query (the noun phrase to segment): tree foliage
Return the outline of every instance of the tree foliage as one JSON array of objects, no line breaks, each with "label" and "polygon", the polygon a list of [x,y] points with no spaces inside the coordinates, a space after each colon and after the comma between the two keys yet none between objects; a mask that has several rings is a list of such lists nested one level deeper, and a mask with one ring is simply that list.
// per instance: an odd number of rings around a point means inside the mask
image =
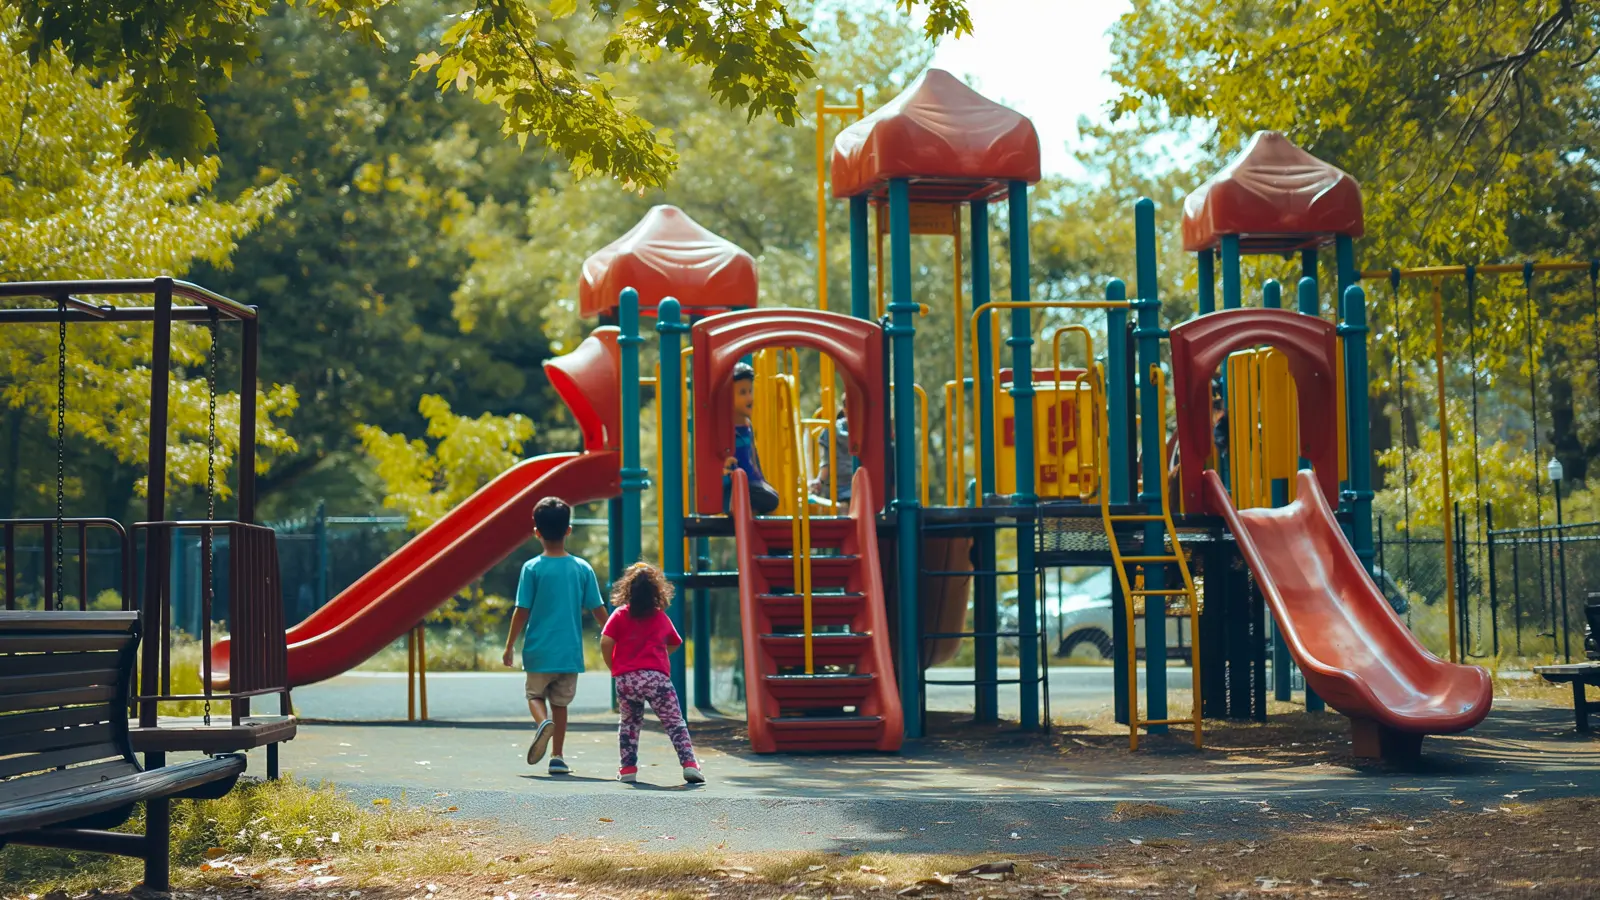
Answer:
[{"label": "tree foliage", "polygon": [[[209,156],[190,166],[157,159],[134,165],[121,162],[119,151],[128,119],[116,82],[100,83],[51,52],[29,65],[12,14],[0,11],[0,281],[148,277],[152,272],[181,274],[198,261],[225,266],[238,240],[260,224],[288,195],[287,179],[270,179],[227,202],[212,195],[219,163]],[[68,328],[65,432],[74,452],[87,458],[70,491],[83,492],[85,479],[114,484],[113,496],[130,497],[144,485],[151,352],[149,327],[86,323]],[[58,337],[56,326],[0,328],[0,403],[7,411],[3,497],[6,509],[38,508],[54,478],[53,452],[44,452],[45,441],[53,441],[57,393]],[[204,485],[206,477],[207,406],[204,373],[210,338],[204,326],[175,325],[173,329],[169,478],[177,485]],[[273,385],[258,395],[258,442],[269,452],[257,458],[264,469],[274,451],[291,451],[294,445],[277,420],[293,412],[297,396],[291,387]],[[239,398],[225,390],[218,399],[219,483],[225,484],[236,441]],[[148,304],[148,298],[110,297],[94,302]],[[49,301],[23,300],[12,303],[36,306]]]},{"label": "tree foliage", "polygon": [[[604,173],[641,187],[662,186],[678,162],[670,131],[654,126],[633,96],[616,92],[619,79],[670,58],[696,67],[702,90],[727,107],[792,125],[800,111],[800,88],[814,77],[813,46],[793,0],[592,0],[584,6],[598,28],[581,30],[587,39],[575,45],[562,22],[578,16],[579,0],[479,0],[455,11],[433,49],[415,55],[417,72],[432,72],[441,88],[454,87],[502,110],[502,131],[522,143],[531,138],[568,160],[575,174]],[[262,23],[273,5],[255,0],[198,0],[160,5],[114,0],[65,4],[38,0],[7,0],[19,13],[35,56],[58,44],[71,64],[122,79],[131,117],[127,151],[132,161],[158,155],[194,161],[218,140],[203,97],[222,88],[258,53]],[[381,46],[388,40],[374,15],[391,0],[304,0],[306,7],[356,37]],[[964,0],[930,0],[926,28],[929,39],[971,31]],[[917,0],[899,0],[909,12]]]}]

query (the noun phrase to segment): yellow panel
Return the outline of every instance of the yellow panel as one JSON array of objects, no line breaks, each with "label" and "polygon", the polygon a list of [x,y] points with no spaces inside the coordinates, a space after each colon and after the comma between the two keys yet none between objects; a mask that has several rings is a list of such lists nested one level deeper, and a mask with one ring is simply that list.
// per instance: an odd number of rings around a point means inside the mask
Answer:
[{"label": "yellow panel", "polygon": [[[1055,382],[1036,382],[1034,390],[1034,438],[1035,490],[1039,497],[1078,499],[1081,495],[1080,472],[1084,464],[1083,452],[1087,449],[1092,460],[1093,448],[1089,446],[1094,426],[1095,404],[1089,387],[1063,381],[1058,399]],[[997,492],[1009,494],[1016,492],[1016,462],[1014,400],[1009,393],[1002,391],[997,399],[996,470]],[[1061,422],[1074,423],[1063,435],[1059,426]]]},{"label": "yellow panel", "polygon": [[[938,235],[955,236],[957,232],[957,207],[948,204],[932,203],[910,203],[909,208],[910,233],[914,235]],[[888,212],[887,206],[881,205],[876,207],[880,234],[887,235],[889,231]]]}]

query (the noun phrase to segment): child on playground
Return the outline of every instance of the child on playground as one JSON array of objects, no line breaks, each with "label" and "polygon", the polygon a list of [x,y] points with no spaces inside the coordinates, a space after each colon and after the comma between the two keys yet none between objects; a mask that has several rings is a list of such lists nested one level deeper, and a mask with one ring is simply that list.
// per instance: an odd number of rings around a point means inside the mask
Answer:
[{"label": "child on playground", "polygon": [[845,408],[842,397],[836,414],[832,440],[828,430],[824,430],[818,435],[821,460],[817,475],[809,487],[811,504],[829,505],[830,488],[832,481],[831,469],[837,469],[837,499],[840,505],[847,506],[851,496],[851,481],[854,471],[853,459],[850,451],[849,438]]},{"label": "child on playground", "polygon": [[736,468],[745,470],[748,478],[751,506],[755,515],[767,515],[777,509],[779,502],[777,491],[764,479],[755,446],[751,417],[754,405],[754,369],[741,361],[735,365],[733,372],[733,415],[735,426],[733,454],[725,458],[723,484],[724,510],[728,509],[731,498],[733,472]]},{"label": "child on playground", "polygon": [[618,707],[621,715],[619,727],[620,766],[618,780],[629,784],[637,782],[639,737],[646,702],[650,705],[674,746],[686,784],[701,784],[706,782],[696,760],[691,740],[670,675],[668,655],[684,643],[666,612],[673,590],[661,571],[643,562],[634,564],[613,586],[612,601],[615,609],[602,630],[601,652],[615,680]]},{"label": "child on playground", "polygon": [[570,769],[562,759],[568,721],[568,707],[575,698],[578,674],[584,671],[582,627],[583,614],[590,613],[598,626],[606,621],[597,576],[588,562],[566,551],[564,543],[571,530],[571,508],[559,498],[547,497],[537,503],[533,512],[534,526],[544,552],[523,564],[503,657],[506,667],[513,667],[513,650],[519,634],[523,638],[522,665],[525,672],[525,695],[536,726],[527,755],[528,765],[537,765],[553,742],[553,753],[548,766],[549,775],[569,775]]}]

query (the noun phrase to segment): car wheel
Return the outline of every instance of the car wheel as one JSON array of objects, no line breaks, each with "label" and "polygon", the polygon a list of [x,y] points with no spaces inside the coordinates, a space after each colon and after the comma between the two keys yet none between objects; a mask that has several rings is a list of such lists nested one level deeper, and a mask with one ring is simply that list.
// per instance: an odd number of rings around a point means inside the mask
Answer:
[{"label": "car wheel", "polygon": [[1113,645],[1110,636],[1097,629],[1089,629],[1072,634],[1062,642],[1059,655],[1065,658],[1080,656],[1088,657],[1096,661],[1110,661],[1113,655]]}]

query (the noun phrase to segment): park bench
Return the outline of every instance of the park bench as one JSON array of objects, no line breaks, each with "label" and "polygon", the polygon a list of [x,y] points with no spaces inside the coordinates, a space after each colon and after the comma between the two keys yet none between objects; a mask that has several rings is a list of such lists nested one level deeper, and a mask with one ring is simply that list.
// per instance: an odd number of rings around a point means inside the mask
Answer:
[{"label": "park bench", "polygon": [[[138,857],[145,861],[145,887],[162,892],[169,889],[170,798],[215,799],[229,793],[245,769],[247,760],[239,754],[212,756],[144,770],[136,761],[129,739],[129,712],[139,617],[136,612],[0,611],[0,846],[14,843]],[[145,835],[109,831],[126,821],[139,802],[147,804]]]},{"label": "park bench", "polygon": [[1534,672],[1552,683],[1569,683],[1573,686],[1576,730],[1586,733],[1589,729],[1588,717],[1591,712],[1600,713],[1600,701],[1589,701],[1586,696],[1586,685],[1600,686],[1600,660],[1583,663],[1561,664],[1534,667]]}]

